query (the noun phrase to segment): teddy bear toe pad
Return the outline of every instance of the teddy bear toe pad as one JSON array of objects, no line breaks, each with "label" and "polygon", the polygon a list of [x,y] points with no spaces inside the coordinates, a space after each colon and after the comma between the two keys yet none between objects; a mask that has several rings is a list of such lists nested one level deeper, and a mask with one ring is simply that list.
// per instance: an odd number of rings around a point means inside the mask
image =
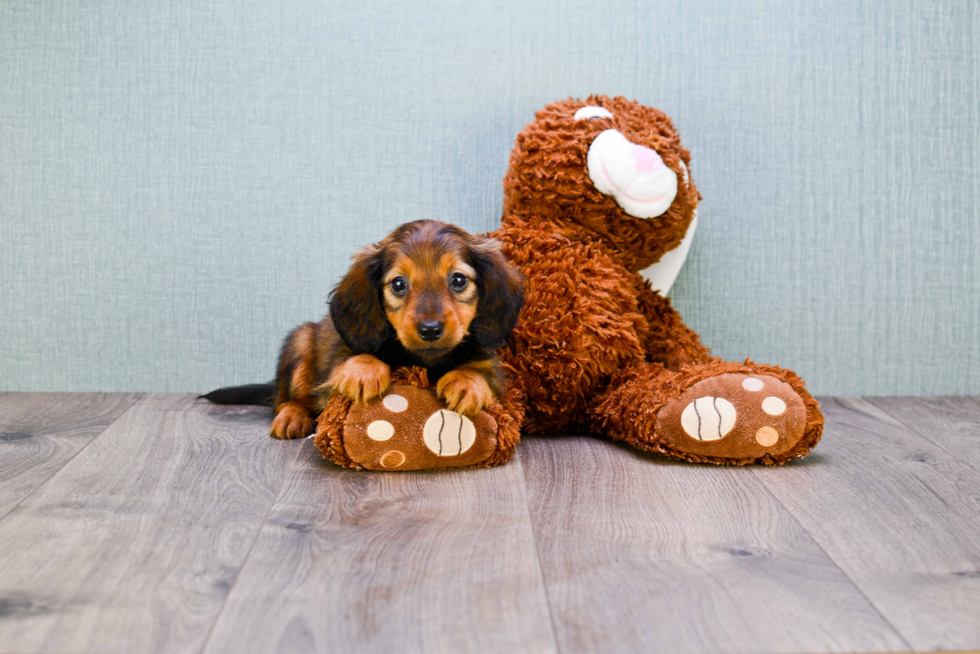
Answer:
[{"label": "teddy bear toe pad", "polygon": [[394,385],[382,400],[352,406],[344,423],[344,447],[352,462],[371,470],[411,470],[471,466],[487,460],[495,452],[497,425],[495,420],[485,412],[481,412],[472,419],[447,409],[432,391],[408,385]]},{"label": "teddy bear toe pad", "polygon": [[680,397],[665,406],[658,417],[657,432],[670,449],[701,456],[740,459],[778,455],[791,449],[802,438],[806,425],[806,410],[802,398],[785,382],[773,376],[727,373],[703,380],[686,389]]}]

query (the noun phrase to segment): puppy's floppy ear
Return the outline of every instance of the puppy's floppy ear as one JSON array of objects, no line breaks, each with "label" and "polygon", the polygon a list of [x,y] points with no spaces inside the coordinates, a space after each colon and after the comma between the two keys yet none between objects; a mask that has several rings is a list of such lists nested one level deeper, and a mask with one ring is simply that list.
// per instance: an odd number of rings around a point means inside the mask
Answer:
[{"label": "puppy's floppy ear", "polygon": [[353,265],[331,293],[329,303],[329,313],[335,328],[345,344],[356,354],[376,352],[390,328],[382,303],[381,288],[385,265],[383,248],[376,244],[363,249],[355,256]]},{"label": "puppy's floppy ear", "polygon": [[520,272],[508,261],[501,251],[500,243],[490,238],[478,238],[470,245],[469,252],[471,262],[477,277],[476,281],[479,293],[479,302],[476,316],[471,324],[471,330],[484,346],[491,349],[499,348],[505,345],[517,323],[519,314],[524,302],[524,279]]}]

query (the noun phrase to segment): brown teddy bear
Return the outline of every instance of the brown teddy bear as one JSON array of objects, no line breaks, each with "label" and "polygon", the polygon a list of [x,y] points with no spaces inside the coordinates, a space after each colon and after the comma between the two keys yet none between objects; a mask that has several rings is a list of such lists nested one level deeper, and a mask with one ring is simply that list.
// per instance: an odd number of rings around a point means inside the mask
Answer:
[{"label": "brown teddy bear", "polygon": [[347,467],[388,470],[491,465],[507,461],[522,434],[589,431],[622,440],[639,449],[689,461],[739,465],[752,463],[777,464],[807,455],[822,436],[823,417],[800,377],[790,370],[763,364],[727,362],[714,357],[663,296],[640,273],[684,250],[695,221],[699,195],[689,171],[690,156],[666,114],[620,97],[591,96],[585,101],[569,99],[546,106],[517,137],[505,178],[502,226],[490,235],[501,242],[505,253],[526,277],[525,304],[517,327],[500,357],[509,378],[508,390],[500,400],[472,420],[450,411],[436,398],[422,369],[396,371],[392,387],[382,400],[356,407],[343,397],[333,397],[317,422],[316,444],[328,458]]}]

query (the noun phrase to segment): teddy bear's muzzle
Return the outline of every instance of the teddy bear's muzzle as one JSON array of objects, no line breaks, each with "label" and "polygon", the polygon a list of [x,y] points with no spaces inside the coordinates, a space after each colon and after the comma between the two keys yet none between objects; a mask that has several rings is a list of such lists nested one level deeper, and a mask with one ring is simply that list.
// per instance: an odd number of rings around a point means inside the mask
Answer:
[{"label": "teddy bear's muzzle", "polygon": [[644,146],[632,143],[619,130],[609,129],[598,135],[590,147],[587,159],[589,174],[594,185],[600,192],[613,196],[627,214],[640,218],[652,218],[664,214],[670,207],[677,194],[677,174],[667,166],[657,152]]}]

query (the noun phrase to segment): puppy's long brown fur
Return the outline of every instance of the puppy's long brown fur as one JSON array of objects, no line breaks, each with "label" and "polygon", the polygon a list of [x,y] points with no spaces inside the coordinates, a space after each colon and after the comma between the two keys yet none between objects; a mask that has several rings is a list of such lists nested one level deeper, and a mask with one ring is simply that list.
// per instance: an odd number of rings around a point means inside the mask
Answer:
[{"label": "puppy's long brown fur", "polygon": [[411,365],[427,367],[430,379],[437,379],[436,393],[454,410],[472,417],[502,391],[503,377],[493,350],[505,345],[516,324],[523,302],[523,277],[501,254],[498,244],[491,239],[475,237],[454,226],[436,221],[418,221],[400,226],[381,242],[356,254],[353,265],[331,294],[329,314],[318,323],[304,323],[290,334],[283,345],[278,366],[272,436],[287,439],[306,436],[313,430],[313,419],[333,393],[340,393],[356,402],[365,402],[384,394],[388,387],[392,368]]}]

